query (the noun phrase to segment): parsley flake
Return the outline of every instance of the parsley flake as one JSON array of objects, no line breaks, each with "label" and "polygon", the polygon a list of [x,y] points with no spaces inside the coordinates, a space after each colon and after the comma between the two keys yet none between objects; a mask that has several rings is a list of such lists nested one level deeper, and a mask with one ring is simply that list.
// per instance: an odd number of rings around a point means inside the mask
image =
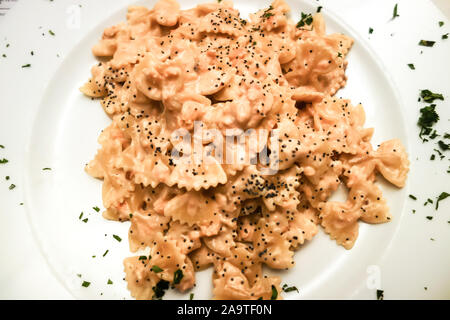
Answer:
[{"label": "parsley flake", "polygon": [[384,290],[378,290],[376,291],[377,299],[378,300],[384,300]]},{"label": "parsley flake", "polygon": [[313,18],[311,14],[306,14],[302,12],[301,13],[301,18],[299,22],[297,23],[296,27],[299,28],[304,27],[306,25],[311,25],[313,21]]},{"label": "parsley flake", "polygon": [[450,194],[446,192],[442,192],[437,198],[436,203],[436,210],[438,210],[439,206],[439,202],[449,197],[450,195]]},{"label": "parsley flake", "polygon": [[422,89],[420,95],[424,101],[430,103],[437,99],[441,100],[445,100],[444,99],[443,95],[438,93],[434,93],[431,91],[427,89]]},{"label": "parsley flake", "polygon": [[393,15],[392,20],[396,18],[397,17],[399,17],[398,10],[398,4],[395,4],[393,12]]},{"label": "parsley flake", "polygon": [[435,43],[435,41],[425,40],[420,40],[419,43],[420,46],[433,47]]},{"label": "parsley flake", "polygon": [[271,300],[276,300],[278,296],[278,292],[275,286],[273,284],[272,286],[272,291]]},{"label": "parsley flake", "polygon": [[287,293],[288,292],[295,291],[299,292],[298,288],[295,286],[290,286],[290,287],[286,284],[284,284],[282,288],[283,291]]},{"label": "parsley flake", "polygon": [[115,235],[113,235],[113,238],[119,242],[123,241],[122,240],[119,236]]},{"label": "parsley flake", "polygon": [[175,271],[174,275],[173,284],[175,285],[179,284],[182,279],[184,276],[182,270],[179,269]]},{"label": "parsley flake", "polygon": [[152,298],[154,300],[161,300],[165,293],[165,292],[169,287],[169,282],[164,280],[160,280],[157,284],[156,286],[152,287],[154,294]]},{"label": "parsley flake", "polygon": [[163,271],[163,269],[162,269],[158,266],[157,265],[153,265],[151,269],[154,273],[159,273]]}]

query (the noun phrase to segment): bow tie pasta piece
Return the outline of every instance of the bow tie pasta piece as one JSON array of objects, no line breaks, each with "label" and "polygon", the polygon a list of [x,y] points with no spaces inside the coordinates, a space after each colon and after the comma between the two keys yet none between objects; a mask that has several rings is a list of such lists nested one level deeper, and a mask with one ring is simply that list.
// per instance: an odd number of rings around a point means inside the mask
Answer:
[{"label": "bow tie pasta piece", "polygon": [[178,21],[180,14],[180,6],[177,1],[173,0],[167,0],[163,1],[158,1],[155,5],[153,11],[153,16],[160,25],[168,27],[172,27],[176,25]]},{"label": "bow tie pasta piece", "polygon": [[377,170],[382,174],[384,178],[396,186],[400,188],[404,186],[407,176],[409,169],[409,162],[406,151],[400,140],[394,139],[381,143],[379,147],[375,153],[375,157],[378,161],[377,160],[376,166]]},{"label": "bow tie pasta piece", "polygon": [[320,212],[321,224],[324,228],[325,232],[329,234],[331,239],[336,240],[337,243],[347,249],[352,249],[358,235],[359,226],[358,221],[361,215],[361,211],[357,204],[350,201],[343,203],[339,202],[329,201],[330,202],[321,203],[318,208]]},{"label": "bow tie pasta piece", "polygon": [[261,218],[258,223],[254,237],[253,246],[256,251],[258,261],[264,263],[270,267],[276,269],[287,269],[293,267],[294,263],[293,258],[294,253],[290,249],[290,245],[287,237],[276,231],[276,224],[264,218]]},{"label": "bow tie pasta piece", "polygon": [[200,239],[202,235],[201,231],[197,227],[191,228],[189,225],[180,223],[180,222],[172,220],[165,236],[169,239],[177,241],[177,246],[183,254],[188,254],[193,251],[201,247],[201,243]]},{"label": "bow tie pasta piece", "polygon": [[158,235],[166,230],[169,226],[170,218],[165,217],[160,215],[156,213],[144,215],[143,214],[135,213],[131,219],[131,224],[129,232],[129,241],[130,249],[133,253],[140,249],[143,249],[152,245],[155,240],[159,240]]},{"label": "bow tie pasta piece", "polygon": [[382,223],[389,222],[392,218],[389,212],[389,209],[380,189],[373,183],[361,181],[361,182],[351,188],[349,194],[349,198],[353,200],[359,206],[361,211],[361,215],[360,219],[365,222],[370,223]]},{"label": "bow tie pasta piece", "polygon": [[216,254],[203,244],[202,245],[199,249],[198,249],[191,253],[189,256],[193,264],[196,271],[200,271],[205,269],[211,266],[216,260],[221,258],[218,255],[216,258]]},{"label": "bow tie pasta piece", "polygon": [[168,202],[164,209],[164,215],[176,221],[191,226],[195,225],[199,226],[220,225],[221,219],[220,215],[222,207],[220,203],[216,200],[203,194],[201,191],[189,191],[175,197]]},{"label": "bow tie pasta piece", "polygon": [[234,239],[236,236],[236,231],[232,229],[222,226],[218,234],[210,237],[203,238],[205,244],[210,250],[223,257],[231,257],[231,250],[235,245]]},{"label": "bow tie pasta piece", "polygon": [[[272,296],[272,287],[274,287],[277,292],[281,292],[280,285],[280,279],[277,277],[267,277],[259,278],[257,282],[251,286],[248,280],[238,267],[236,267],[230,263],[227,262],[217,265],[213,277],[214,290],[213,288],[214,299],[221,300],[248,300],[252,299],[255,300],[261,298],[264,300],[270,300]],[[277,299],[281,299],[281,297],[278,293]]]},{"label": "bow tie pasta piece", "polygon": [[132,296],[138,300],[151,300],[155,296],[155,292],[153,288],[155,288],[160,279],[156,274],[151,271],[147,264],[147,259],[140,259],[136,256],[137,257],[130,257],[125,259],[124,262],[125,278],[127,282],[127,286]]},{"label": "bow tie pasta piece", "polygon": [[287,238],[291,248],[296,249],[303,245],[306,240],[311,240],[318,233],[318,229],[317,225],[319,224],[318,214],[317,210],[309,207],[306,204],[305,207],[301,206],[298,206],[291,216],[291,218],[288,222],[288,228],[283,235]]},{"label": "bow tie pasta piece", "polygon": [[184,291],[192,287],[195,281],[195,274],[191,260],[186,255],[182,253],[179,247],[177,247],[175,240],[169,240],[164,237],[162,233],[157,233],[154,241],[151,247],[150,254],[151,258],[148,262],[148,268],[161,279],[169,282],[173,282],[175,273],[180,271],[184,274],[178,286],[180,290]]},{"label": "bow tie pasta piece", "polygon": [[209,33],[225,35],[236,37],[242,34],[242,27],[241,20],[239,16],[239,11],[235,9],[231,8],[224,8],[220,7],[203,17],[199,22],[198,32],[205,33]]},{"label": "bow tie pasta piece", "polygon": [[286,25],[288,21],[286,15],[290,11],[289,7],[284,0],[274,0],[268,8],[262,9],[256,13],[250,15],[250,20],[252,24],[260,26],[263,29],[270,31],[277,29]]}]

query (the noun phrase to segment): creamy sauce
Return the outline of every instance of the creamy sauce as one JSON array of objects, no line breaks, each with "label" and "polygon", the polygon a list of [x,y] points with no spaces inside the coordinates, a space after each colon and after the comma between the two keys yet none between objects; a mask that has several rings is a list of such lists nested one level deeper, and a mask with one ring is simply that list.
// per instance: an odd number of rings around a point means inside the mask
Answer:
[{"label": "creamy sauce", "polygon": [[[157,2],[153,9],[129,7],[127,22],[105,29],[101,41],[93,47],[93,53],[104,61],[93,67],[91,79],[80,90],[88,96],[101,99],[101,105],[113,121],[99,136],[101,148],[86,168],[89,174],[103,180],[104,218],[130,222],[129,240],[132,253],[149,248],[151,259],[136,256],[125,259],[126,280],[132,295],[138,299],[155,299],[155,287],[162,280],[174,283],[174,276],[180,269],[184,277],[174,287],[184,292],[195,285],[195,272],[210,266],[214,267],[213,292],[215,299],[271,299],[273,288],[281,294],[280,277],[263,276],[262,265],[277,269],[290,269],[294,264],[294,251],[317,234],[320,225],[339,244],[350,250],[357,239],[359,220],[368,223],[383,223],[393,219],[380,190],[374,183],[378,172],[396,187],[403,187],[410,165],[404,148],[398,139],[383,142],[375,151],[370,142],[374,129],[364,128],[365,116],[362,106],[332,96],[346,83],[346,56],[354,40],[342,34],[326,35],[324,21],[320,13],[313,15],[311,23],[298,26],[288,18],[289,6],[281,0],[243,20],[230,1],[206,4],[182,11],[175,0]],[[273,175],[263,175],[258,164],[222,163],[212,160],[201,164],[188,163],[174,164],[171,152],[176,144],[171,134],[180,128],[192,133],[195,121],[201,121],[205,129],[213,129],[224,134],[229,129],[279,130],[279,148],[270,151],[278,155],[279,171]],[[342,182],[349,189],[346,202],[326,201]],[[268,143],[268,135],[261,135],[258,143],[250,145],[255,153],[261,152]],[[225,151],[236,154],[232,148]]]}]

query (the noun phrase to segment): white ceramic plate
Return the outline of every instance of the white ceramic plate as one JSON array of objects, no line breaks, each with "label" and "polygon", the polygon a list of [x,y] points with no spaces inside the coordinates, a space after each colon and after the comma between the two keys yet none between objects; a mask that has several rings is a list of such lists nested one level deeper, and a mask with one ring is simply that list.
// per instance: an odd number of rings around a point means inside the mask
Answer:
[{"label": "white ceramic plate", "polygon": [[[86,299],[104,298],[121,299],[130,297],[124,280],[122,260],[129,255],[127,236],[129,224],[106,221],[92,207],[97,206],[102,208],[101,182],[90,177],[84,171],[84,166],[95,154],[98,145],[96,140],[100,132],[110,121],[98,103],[83,96],[78,89],[90,76],[90,68],[96,61],[90,50],[100,37],[103,28],[125,20],[126,4],[121,10],[110,15],[106,20],[98,21],[92,30],[86,30],[69,46],[70,50],[51,74],[45,90],[33,97],[38,105],[33,118],[23,167],[24,173],[25,206],[36,238],[43,253],[57,277],[74,297]],[[404,241],[396,240],[398,231],[405,229],[404,216],[410,214],[405,206],[411,178],[404,189],[396,189],[379,178],[379,183],[387,199],[394,218],[391,223],[380,225],[368,225],[361,222],[359,237],[353,249],[348,251],[338,246],[322,231],[309,243],[303,246],[295,255],[296,267],[288,271],[278,272],[283,282],[301,288],[300,293],[285,294],[285,299],[330,298],[375,298],[375,288],[384,288],[396,276],[387,269],[397,253],[409,249]],[[348,57],[349,64],[347,70],[348,84],[336,95],[351,99],[355,103],[362,102],[367,116],[366,126],[375,128],[373,145],[392,138],[400,138],[409,151],[412,132],[405,123],[405,109],[388,71],[381,63],[367,41],[329,10],[323,9],[328,32],[341,32],[355,38],[355,43]],[[211,269],[197,274],[197,285],[193,290],[196,298],[211,299]],[[300,12],[315,12],[318,3],[310,1],[286,1],[291,5],[294,20],[298,18]],[[268,5],[268,1],[247,0],[234,3],[244,16]],[[168,298],[185,299],[189,296],[170,291]],[[182,8],[189,8],[199,2],[194,0],[186,0],[182,2]],[[84,223],[78,219],[82,211],[89,221]],[[92,282],[88,289],[80,285],[82,281]],[[382,282],[376,283],[382,271],[386,274]],[[136,2],[151,6],[155,1]],[[112,235],[119,235],[123,241],[117,242]],[[442,262],[449,266],[448,255]],[[106,284],[109,279],[113,281],[113,285]],[[44,171],[49,166],[52,170]]]}]

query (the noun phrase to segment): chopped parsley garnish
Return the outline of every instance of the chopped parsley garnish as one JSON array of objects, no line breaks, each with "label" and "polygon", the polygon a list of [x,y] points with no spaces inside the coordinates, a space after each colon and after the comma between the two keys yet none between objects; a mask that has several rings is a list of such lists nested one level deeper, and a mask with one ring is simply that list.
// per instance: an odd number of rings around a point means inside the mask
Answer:
[{"label": "chopped parsley garnish", "polygon": [[434,218],[432,216],[428,216],[426,217],[428,220],[432,220]]},{"label": "chopped parsley garnish", "polygon": [[100,208],[96,206],[92,208],[97,212],[101,211],[100,210]]},{"label": "chopped parsley garnish", "polygon": [[140,260],[147,260],[147,256],[141,256],[137,259]]},{"label": "chopped parsley garnish", "polygon": [[369,30],[369,34],[372,34],[374,30],[374,29],[370,27]]},{"label": "chopped parsley garnish", "polygon": [[108,279],[107,283],[108,285],[112,285],[113,283],[113,281],[109,279]]},{"label": "chopped parsley garnish", "polygon": [[418,121],[418,124],[421,128],[419,135],[419,136],[424,142],[427,141],[423,136],[430,136],[433,132],[432,127],[439,119],[439,115],[436,113],[435,108],[436,104],[431,104],[431,105],[421,108],[420,111],[421,114]]},{"label": "chopped parsley garnish", "polygon": [[110,249],[106,250],[102,256],[104,257],[108,254],[109,250]]},{"label": "chopped parsley garnish", "polygon": [[448,37],[449,33],[447,33],[443,35],[442,34],[441,39],[445,39],[443,40],[448,39]]},{"label": "chopped parsley garnish", "polygon": [[319,13],[320,13],[323,7],[321,6],[318,7],[316,12]]},{"label": "chopped parsley garnish", "polygon": [[190,296],[189,300],[193,300],[194,298],[194,293],[191,293]]},{"label": "chopped parsley garnish", "polygon": [[411,70],[415,70],[415,68],[414,64],[408,64],[408,66]]},{"label": "chopped parsley garnish", "polygon": [[3,158],[4,159],[0,159],[0,164],[5,164],[9,162],[7,159]]},{"label": "chopped parsley garnish", "polygon": [[79,217],[79,220],[81,220],[83,216],[84,213],[82,211]]},{"label": "chopped parsley garnish", "polygon": [[441,100],[445,100],[444,99],[443,95],[438,93],[434,93],[431,91],[427,89],[424,89],[423,91],[422,89],[420,95],[425,102],[430,103],[437,99]]},{"label": "chopped parsley garnish", "polygon": [[398,10],[398,4],[395,4],[393,12],[393,15],[392,20],[396,18],[397,17],[399,17]]},{"label": "chopped parsley garnish", "polygon": [[438,153],[439,156],[441,160],[444,158],[446,157],[441,153],[443,152],[441,152],[437,149],[432,149],[437,153]]},{"label": "chopped parsley garnish", "polygon": [[425,201],[424,206],[428,205],[428,203],[433,204],[433,199],[432,201],[429,197],[426,202]]},{"label": "chopped parsley garnish", "polygon": [[123,241],[122,240],[119,236],[115,235],[113,235],[113,238],[119,242]]},{"label": "chopped parsley garnish", "polygon": [[290,287],[286,284],[284,284],[282,288],[283,291],[286,292],[296,291],[299,292],[298,288],[295,286],[290,286]]},{"label": "chopped parsley garnish", "polygon": [[438,210],[439,204],[439,202],[449,197],[450,195],[450,194],[446,192],[442,192],[437,198],[436,203],[436,210]]},{"label": "chopped parsley garnish", "polygon": [[10,179],[10,176],[6,176],[5,179],[8,180]]},{"label": "chopped parsley garnish", "polygon": [[275,286],[273,284],[272,286],[272,291],[271,300],[276,300],[278,296],[278,292]]},{"label": "chopped parsley garnish", "polygon": [[90,282],[86,281],[83,281],[82,286],[87,288],[88,286],[89,288]]},{"label": "chopped parsley garnish", "polygon": [[410,193],[409,198],[410,198],[414,200],[417,200],[417,197],[411,194]]},{"label": "chopped parsley garnish", "polygon": [[296,27],[299,28],[304,27],[306,23],[306,25],[311,25],[313,21],[313,18],[311,14],[306,14],[302,12],[301,13],[301,18],[299,22],[297,23]]},{"label": "chopped parsley garnish", "polygon": [[152,298],[154,300],[161,300],[165,293],[165,289],[166,291],[169,287],[169,282],[164,280],[160,280],[157,284],[156,286],[152,287],[154,294]]},{"label": "chopped parsley garnish", "polygon": [[441,27],[445,24],[444,23],[443,21],[439,21],[439,27]]},{"label": "chopped parsley garnish", "polygon": [[162,269],[158,266],[157,265],[153,265],[151,269],[154,273],[158,273],[163,271],[163,269]]},{"label": "chopped parsley garnish", "polygon": [[0,145],[0,148],[2,149],[6,148],[2,145]]},{"label": "chopped parsley garnish", "polygon": [[43,168],[42,170],[46,171],[51,170],[53,169],[49,168]]},{"label": "chopped parsley garnish", "polygon": [[16,186],[15,184],[12,184],[9,186],[9,190],[12,190],[17,187]]},{"label": "chopped parsley garnish", "polygon": [[444,151],[446,151],[450,149],[450,144],[448,144],[441,140],[439,140],[438,143],[439,147]]},{"label": "chopped parsley garnish", "polygon": [[435,43],[435,41],[425,40],[420,40],[419,43],[420,46],[433,47]]},{"label": "chopped parsley garnish", "polygon": [[88,218],[86,218],[82,220],[85,224],[86,223],[88,222]]},{"label": "chopped parsley garnish", "polygon": [[377,290],[376,292],[377,300],[384,300],[384,290]]},{"label": "chopped parsley garnish", "polygon": [[48,31],[50,35],[55,36],[55,33],[51,30]]},{"label": "chopped parsley garnish", "polygon": [[274,15],[274,14],[269,11],[273,10],[273,8],[271,4],[268,9],[266,9],[261,17],[262,18],[268,18]]},{"label": "chopped parsley garnish", "polygon": [[22,68],[26,68],[31,67],[31,64],[26,64],[21,66]]},{"label": "chopped parsley garnish", "polygon": [[175,271],[174,275],[173,284],[175,285],[180,283],[180,282],[184,276],[182,270],[179,269]]}]

